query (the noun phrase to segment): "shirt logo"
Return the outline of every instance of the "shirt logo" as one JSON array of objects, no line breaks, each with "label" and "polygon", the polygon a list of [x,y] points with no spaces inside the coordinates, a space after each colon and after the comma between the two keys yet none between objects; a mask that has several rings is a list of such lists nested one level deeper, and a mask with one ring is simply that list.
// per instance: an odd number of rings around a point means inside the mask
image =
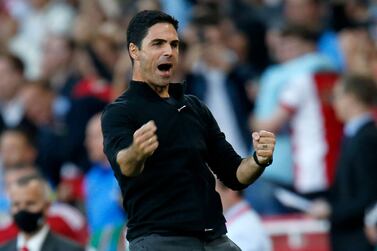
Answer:
[{"label": "shirt logo", "polygon": [[178,110],[178,112],[179,112],[187,106],[185,105],[184,105],[176,110]]}]

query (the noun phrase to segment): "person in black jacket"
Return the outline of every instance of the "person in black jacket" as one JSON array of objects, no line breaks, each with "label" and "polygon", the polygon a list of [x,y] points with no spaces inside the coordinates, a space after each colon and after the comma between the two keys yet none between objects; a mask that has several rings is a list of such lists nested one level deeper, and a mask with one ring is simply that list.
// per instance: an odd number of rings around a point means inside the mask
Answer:
[{"label": "person in black jacket", "polygon": [[314,202],[310,210],[310,214],[318,218],[323,219],[328,218],[331,224],[330,238],[333,251],[364,251],[373,250],[372,245],[368,242],[364,232],[364,216],[366,209],[372,205],[377,199],[377,127],[372,115],[372,111],[376,104],[377,90],[377,86],[373,79],[367,76],[355,75],[351,75],[343,78],[335,88],[334,95],[334,105],[337,116],[345,123],[343,141],[337,167],[337,171],[334,184],[330,190],[330,194],[328,200],[319,200]]},{"label": "person in black jacket", "polygon": [[171,83],[178,60],[179,41],[177,32],[178,22],[172,17],[160,11],[141,11],[131,20],[127,30],[128,49],[133,65],[132,79],[129,89],[110,105],[106,107],[102,116],[102,128],[104,136],[104,150],[110,162],[122,191],[124,207],[129,215],[127,238],[130,242],[130,250],[240,250],[233,242],[226,237],[226,228],[219,195],[215,192],[215,180],[213,173],[227,186],[233,189],[243,189],[256,180],[271,162],[275,143],[275,136],[267,131],[253,132],[253,143],[256,150],[254,155],[244,159],[239,156],[225,139],[210,111],[197,97],[183,94],[183,85]]},{"label": "person in black jacket", "polygon": [[47,184],[39,175],[30,175],[29,176],[25,176],[12,183],[9,188],[9,193],[11,201],[11,210],[15,223],[20,231],[18,235],[15,239],[11,240],[0,247],[0,251],[12,251],[17,250],[26,251],[30,250],[47,251],[55,250],[56,251],[84,251],[85,249],[77,244],[56,234],[51,231],[46,222],[46,216],[49,203]]}]

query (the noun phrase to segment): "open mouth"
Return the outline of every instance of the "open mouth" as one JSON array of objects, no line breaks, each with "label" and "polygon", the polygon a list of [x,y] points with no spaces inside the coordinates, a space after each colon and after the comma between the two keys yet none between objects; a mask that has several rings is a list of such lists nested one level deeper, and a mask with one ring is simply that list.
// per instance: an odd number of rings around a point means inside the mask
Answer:
[{"label": "open mouth", "polygon": [[165,72],[170,70],[172,68],[172,64],[169,63],[166,63],[162,64],[158,65],[158,66],[157,68],[161,71]]}]

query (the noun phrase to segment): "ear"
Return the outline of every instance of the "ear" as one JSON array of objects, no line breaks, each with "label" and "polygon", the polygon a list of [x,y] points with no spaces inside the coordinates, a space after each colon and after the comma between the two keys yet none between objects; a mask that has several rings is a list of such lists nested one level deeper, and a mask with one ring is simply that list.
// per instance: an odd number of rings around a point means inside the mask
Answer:
[{"label": "ear", "polygon": [[129,53],[131,57],[133,60],[137,60],[139,55],[139,50],[137,46],[138,45],[133,44],[135,43],[130,43],[129,46],[128,51],[129,49]]}]

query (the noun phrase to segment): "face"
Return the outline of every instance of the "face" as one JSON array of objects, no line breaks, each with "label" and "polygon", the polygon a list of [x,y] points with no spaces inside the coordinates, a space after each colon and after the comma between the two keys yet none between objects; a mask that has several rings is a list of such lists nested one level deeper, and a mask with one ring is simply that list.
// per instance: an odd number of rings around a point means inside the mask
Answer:
[{"label": "face", "polygon": [[46,42],[43,49],[42,68],[43,75],[48,77],[52,74],[54,74],[62,68],[69,64],[71,58],[71,54],[69,49],[67,45],[67,41],[63,38],[55,37],[49,37]]},{"label": "face", "polygon": [[349,107],[350,107],[349,104],[352,103],[350,99],[350,96],[345,93],[343,88],[341,84],[341,82],[338,82],[334,89],[333,94],[333,104],[336,115],[341,121],[346,121],[347,119],[346,112]]},{"label": "face", "polygon": [[317,22],[319,17],[319,10],[315,4],[310,1],[312,0],[286,0],[284,8],[284,13],[285,15],[289,21],[295,24],[309,24],[313,22]]},{"label": "face", "polygon": [[178,53],[179,55],[178,46],[179,44],[178,35],[173,25],[166,23],[159,23],[150,27],[146,36],[142,41],[141,48],[137,48],[134,44],[130,44],[130,53],[134,61],[134,73],[133,78],[134,80],[143,81],[149,84],[161,87],[168,86],[174,74],[178,61]]},{"label": "face", "polygon": [[34,8],[39,9],[45,6],[45,4],[46,4],[51,0],[31,0],[31,3]]},{"label": "face", "polygon": [[21,210],[25,210],[34,213],[42,211],[45,212],[48,207],[48,202],[44,190],[43,184],[39,182],[35,181],[31,181],[26,185],[22,186],[16,185],[12,185],[9,190],[9,195],[12,202],[11,211],[13,215]]},{"label": "face", "polygon": [[52,108],[54,100],[54,96],[52,92],[43,91],[36,87],[31,86],[23,89],[20,96],[23,103],[24,103],[26,116],[33,122],[37,125],[40,126],[48,124],[51,122],[53,116],[52,112]]},{"label": "face", "polygon": [[279,46],[278,44],[279,55],[279,59],[283,62],[291,60],[300,56],[305,53],[304,44],[305,42],[298,38],[291,36],[282,36],[281,39]]},{"label": "face", "polygon": [[90,160],[94,162],[104,161],[106,158],[103,152],[103,139],[102,135],[100,117],[96,115],[93,119],[92,118],[88,124],[88,126],[86,132],[86,136],[85,143]]},{"label": "face", "polygon": [[7,132],[2,135],[0,142],[0,155],[2,159],[3,163],[5,167],[9,167],[14,166],[20,164],[33,163],[35,155],[34,149],[30,146],[25,138],[25,136],[20,133],[14,132]]},{"label": "face", "polygon": [[12,99],[17,93],[17,91],[22,82],[22,74],[18,73],[15,69],[14,70],[6,58],[0,58],[0,91],[0,100],[7,100],[5,101]]}]

